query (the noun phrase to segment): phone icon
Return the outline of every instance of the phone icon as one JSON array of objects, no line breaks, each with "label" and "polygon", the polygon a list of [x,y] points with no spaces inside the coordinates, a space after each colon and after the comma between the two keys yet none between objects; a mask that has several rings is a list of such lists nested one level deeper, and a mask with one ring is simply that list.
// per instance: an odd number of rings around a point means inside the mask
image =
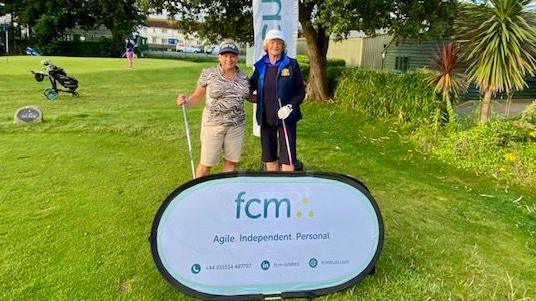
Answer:
[{"label": "phone icon", "polygon": [[201,270],[201,266],[198,264],[194,264],[193,266],[192,264],[191,271],[194,274],[198,274]]}]

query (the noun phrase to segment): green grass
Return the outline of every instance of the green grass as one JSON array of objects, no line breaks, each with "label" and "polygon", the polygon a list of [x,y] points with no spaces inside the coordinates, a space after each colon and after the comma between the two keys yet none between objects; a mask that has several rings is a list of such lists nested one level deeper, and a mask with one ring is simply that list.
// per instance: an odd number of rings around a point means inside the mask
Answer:
[{"label": "green grass", "polygon": [[[126,70],[126,61],[117,59],[67,58],[51,58],[81,82],[79,99],[62,94],[57,102],[46,101],[42,93],[48,84],[35,82],[29,69],[39,69],[39,59],[28,57],[12,57],[8,63],[0,57],[0,300],[192,300],[168,284],[154,266],[147,239],[155,212],[170,191],[191,178],[181,113],[174,104],[177,92],[191,92],[202,68],[212,64],[167,60],[138,59],[134,70]],[[352,174],[368,186],[381,208],[385,224],[385,245],[377,267],[377,273],[347,290],[320,298],[328,300],[535,300],[536,290],[536,195],[526,188],[513,186],[506,188],[493,180],[455,169],[416,151],[398,128],[327,104],[306,102],[303,107],[304,118],[299,127],[298,152],[307,169]],[[44,123],[22,127],[11,123],[15,109],[25,105],[38,105],[44,111]],[[259,167],[260,149],[257,138],[248,134],[240,170],[254,170]],[[195,154],[199,153],[199,127],[202,107],[189,111]],[[248,125],[251,119],[251,109],[248,104]]]}]

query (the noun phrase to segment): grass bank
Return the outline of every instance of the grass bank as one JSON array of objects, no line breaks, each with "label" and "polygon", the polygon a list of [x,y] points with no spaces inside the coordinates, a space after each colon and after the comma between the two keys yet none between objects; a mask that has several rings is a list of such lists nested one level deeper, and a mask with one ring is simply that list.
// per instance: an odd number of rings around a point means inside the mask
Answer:
[{"label": "grass bank", "polygon": [[[51,58],[81,82],[79,99],[64,94],[55,102],[46,101],[41,93],[47,84],[35,82],[28,70],[40,68],[38,60],[30,57],[16,57],[0,63],[0,299],[11,300],[160,300],[165,299],[192,300],[166,283],[153,264],[147,239],[155,212],[170,191],[191,178],[186,141],[180,112],[174,104],[177,93],[192,91],[201,69],[212,64],[167,60],[140,59],[133,70],[127,70],[124,59]],[[535,299],[536,292],[536,197],[522,187],[512,186],[508,190],[492,179],[455,169],[418,152],[396,127],[326,104],[306,102],[303,107],[304,118],[299,125],[298,152],[307,169],[338,172],[355,176],[367,185],[378,202],[383,214],[386,229],[385,246],[377,267],[377,273],[345,291],[324,297],[319,300],[506,300]],[[33,126],[12,125],[13,114],[19,106],[36,104],[44,111],[44,122]],[[258,140],[248,132],[241,170],[254,170],[259,167],[260,149]],[[199,128],[201,107],[190,110],[189,115],[195,154],[199,153]],[[248,123],[252,120],[248,104]]]}]

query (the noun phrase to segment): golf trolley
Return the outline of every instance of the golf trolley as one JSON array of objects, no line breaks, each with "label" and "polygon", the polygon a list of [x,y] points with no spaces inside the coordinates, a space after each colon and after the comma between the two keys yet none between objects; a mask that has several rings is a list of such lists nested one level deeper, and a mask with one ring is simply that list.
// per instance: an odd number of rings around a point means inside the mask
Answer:
[{"label": "golf trolley", "polygon": [[[44,94],[47,99],[52,100],[56,100],[60,91],[69,93],[76,97],[80,95],[76,91],[78,87],[78,81],[74,78],[67,75],[63,68],[54,65],[50,62],[46,60],[42,62],[46,69],[45,71],[31,71],[37,81],[39,82],[43,81],[45,77],[48,77],[50,81],[52,87],[44,90]],[[58,82],[62,86],[66,89],[58,88]]]}]

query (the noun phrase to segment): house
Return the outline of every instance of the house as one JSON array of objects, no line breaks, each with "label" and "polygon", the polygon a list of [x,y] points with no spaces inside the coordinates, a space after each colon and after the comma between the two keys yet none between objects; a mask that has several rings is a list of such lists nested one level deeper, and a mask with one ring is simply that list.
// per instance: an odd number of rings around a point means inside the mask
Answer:
[{"label": "house", "polygon": [[[341,59],[345,60],[347,66],[358,67],[366,69],[382,69],[382,53],[387,45],[392,41],[392,36],[380,32],[374,37],[368,36],[361,32],[352,31],[346,39],[338,41],[333,36],[330,40],[327,55],[327,59]],[[297,50],[298,54],[307,54],[307,48],[305,38],[298,38],[298,43]]]},{"label": "house", "polygon": [[0,15],[0,25],[3,24],[9,24],[11,21],[10,15],[6,15],[8,14],[4,15]]},{"label": "house", "polygon": [[[176,51],[176,44],[186,43],[189,45],[200,45],[200,40],[193,35],[185,35],[179,28],[179,22],[174,20],[152,18],[148,18],[142,25],[138,27],[137,31],[131,34],[137,37],[138,49],[142,52],[148,49],[159,50]],[[111,31],[103,26],[89,30],[85,30],[78,27],[67,30],[63,37],[63,41],[79,42],[95,42],[112,39],[112,35]]]},{"label": "house", "polygon": [[410,70],[414,70],[426,67],[429,67],[433,56],[441,47],[446,41],[439,41],[435,40],[433,41],[423,42],[419,43],[410,41],[397,43],[394,41],[386,45],[384,52],[384,61],[383,70],[390,70],[398,72],[405,72]]},{"label": "house", "polygon": [[74,27],[76,28],[69,29],[64,33],[62,37],[64,41],[70,41],[72,42],[83,41],[91,42],[95,41],[112,40],[112,34],[110,30],[102,25],[94,29],[89,30],[85,30],[79,27]]},{"label": "house", "polygon": [[179,27],[179,22],[174,20],[150,18],[145,21],[143,25],[139,28],[138,33],[141,37],[145,37],[147,39],[148,47],[154,50],[162,50],[175,51],[177,44],[185,45],[184,44],[197,46],[202,45],[202,41],[194,35],[186,35]]},{"label": "house", "polygon": [[361,32],[353,33],[345,40],[338,41],[331,39],[327,54],[327,58],[338,58],[346,60],[346,66],[354,66],[366,69],[382,69],[382,53],[385,47],[389,44],[393,37],[384,33],[373,37],[367,36]]},{"label": "house", "polygon": [[[419,43],[415,41],[409,41],[397,43],[393,42],[387,45],[385,49],[385,56],[383,69],[398,72],[404,72],[423,68],[427,67],[430,68],[432,59],[435,53],[437,53],[443,44],[448,41],[433,41],[423,42]],[[513,98],[520,99],[532,99],[536,98],[536,77],[526,77],[527,86],[526,88],[513,94]],[[466,93],[460,97],[464,99],[477,99],[481,96],[475,85],[471,85]],[[501,99],[506,98],[505,94],[500,94],[495,97]]]}]

